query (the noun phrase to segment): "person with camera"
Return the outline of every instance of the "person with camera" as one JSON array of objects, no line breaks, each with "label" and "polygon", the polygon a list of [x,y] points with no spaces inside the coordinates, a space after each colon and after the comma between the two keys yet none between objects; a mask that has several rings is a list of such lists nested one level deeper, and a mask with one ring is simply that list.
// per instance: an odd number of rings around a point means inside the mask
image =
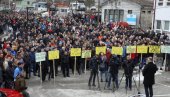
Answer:
[{"label": "person with camera", "polygon": [[143,82],[145,90],[146,97],[153,97],[153,88],[152,87],[154,83],[155,85],[155,74],[158,69],[157,66],[153,63],[153,59],[154,58],[150,57],[147,59],[147,63],[142,72],[144,77],[144,81]]},{"label": "person with camera", "polygon": [[112,84],[115,84],[117,89],[119,88],[118,83],[118,78],[119,64],[119,60],[117,56],[115,55],[114,54],[111,58],[109,63],[110,69],[109,71],[110,75],[108,79],[108,86],[106,87],[110,88],[111,80],[111,78],[114,83]]},{"label": "person with camera", "polygon": [[91,86],[91,82],[93,78],[93,82],[92,86],[97,86],[95,84],[95,80],[98,73],[98,66],[100,62],[100,60],[98,56],[96,55],[97,56],[93,56],[90,61],[89,65],[91,70],[90,78],[89,79],[88,86]]},{"label": "person with camera", "polygon": [[132,89],[132,81],[133,73],[134,65],[133,61],[130,57],[130,55],[127,55],[127,59],[125,60],[123,64],[124,72],[126,79],[126,84],[125,88],[128,89],[128,87],[131,91]]}]

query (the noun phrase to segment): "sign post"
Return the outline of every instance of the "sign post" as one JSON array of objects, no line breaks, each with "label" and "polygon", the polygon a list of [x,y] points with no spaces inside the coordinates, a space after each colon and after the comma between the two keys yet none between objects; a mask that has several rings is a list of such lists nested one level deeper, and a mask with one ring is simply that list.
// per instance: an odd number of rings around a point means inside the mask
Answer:
[{"label": "sign post", "polygon": [[86,73],[87,62],[87,58],[91,58],[91,50],[83,50],[82,52],[82,56],[80,57],[85,58],[85,75]]},{"label": "sign post", "polygon": [[59,50],[54,50],[56,51],[50,51],[48,52],[48,56],[49,60],[53,60],[53,73],[54,75],[53,74],[54,78],[54,83],[55,81],[55,71],[56,73],[55,68],[55,59],[59,59]]},{"label": "sign post", "polygon": [[166,72],[166,67],[167,57],[167,53],[170,53],[170,46],[161,46],[161,53],[165,53],[164,65],[164,69]]},{"label": "sign post", "polygon": [[76,73],[76,68],[77,62],[76,64],[77,59],[76,58],[77,56],[81,56],[81,48],[71,48],[71,55],[70,53],[71,57],[75,57],[74,72],[74,77]]},{"label": "sign post", "polygon": [[141,67],[143,58],[142,54],[143,56],[143,54],[148,52],[148,46],[140,45],[142,46],[137,46],[137,53],[140,53],[141,55],[141,61],[139,65],[139,82],[138,91],[139,89],[138,94],[140,94],[140,77]]},{"label": "sign post", "polygon": [[40,53],[36,53],[35,52],[36,62],[40,62],[40,79],[42,85],[42,66],[41,62],[46,60],[45,56],[46,58],[46,52],[41,52]]}]

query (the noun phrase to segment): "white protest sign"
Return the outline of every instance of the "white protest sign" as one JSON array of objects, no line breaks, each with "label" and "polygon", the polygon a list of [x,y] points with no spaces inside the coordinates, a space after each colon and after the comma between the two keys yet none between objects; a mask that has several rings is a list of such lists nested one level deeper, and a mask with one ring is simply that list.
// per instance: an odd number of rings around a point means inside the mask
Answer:
[{"label": "white protest sign", "polygon": [[47,60],[46,59],[46,52],[40,52],[35,54],[36,60],[36,62],[39,62]]},{"label": "white protest sign", "polygon": [[163,46],[162,44],[161,49],[161,53],[170,53],[170,46]]}]

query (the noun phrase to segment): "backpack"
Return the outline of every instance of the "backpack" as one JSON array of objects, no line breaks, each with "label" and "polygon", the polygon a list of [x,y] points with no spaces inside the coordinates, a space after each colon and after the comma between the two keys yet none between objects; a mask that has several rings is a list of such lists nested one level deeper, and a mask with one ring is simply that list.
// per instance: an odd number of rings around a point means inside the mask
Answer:
[{"label": "backpack", "polygon": [[25,78],[23,77],[17,77],[17,78],[14,84],[15,84],[15,88],[14,86],[15,90],[16,90],[20,92],[21,92],[27,89],[26,84]]}]

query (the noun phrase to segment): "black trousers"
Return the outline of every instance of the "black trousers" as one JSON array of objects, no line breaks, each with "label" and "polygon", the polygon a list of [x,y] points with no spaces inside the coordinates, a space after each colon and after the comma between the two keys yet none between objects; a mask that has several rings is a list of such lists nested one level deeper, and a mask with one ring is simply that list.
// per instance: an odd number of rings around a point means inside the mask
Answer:
[{"label": "black trousers", "polygon": [[93,85],[95,85],[95,82],[96,76],[98,72],[94,70],[91,70],[91,72],[89,80],[88,85],[91,86],[91,82],[93,78]]},{"label": "black trousers", "polygon": [[132,75],[126,75],[126,84],[125,88],[133,89],[132,88]]},{"label": "black trousers", "polygon": [[153,97],[153,90],[152,85],[144,85],[146,97]]}]

